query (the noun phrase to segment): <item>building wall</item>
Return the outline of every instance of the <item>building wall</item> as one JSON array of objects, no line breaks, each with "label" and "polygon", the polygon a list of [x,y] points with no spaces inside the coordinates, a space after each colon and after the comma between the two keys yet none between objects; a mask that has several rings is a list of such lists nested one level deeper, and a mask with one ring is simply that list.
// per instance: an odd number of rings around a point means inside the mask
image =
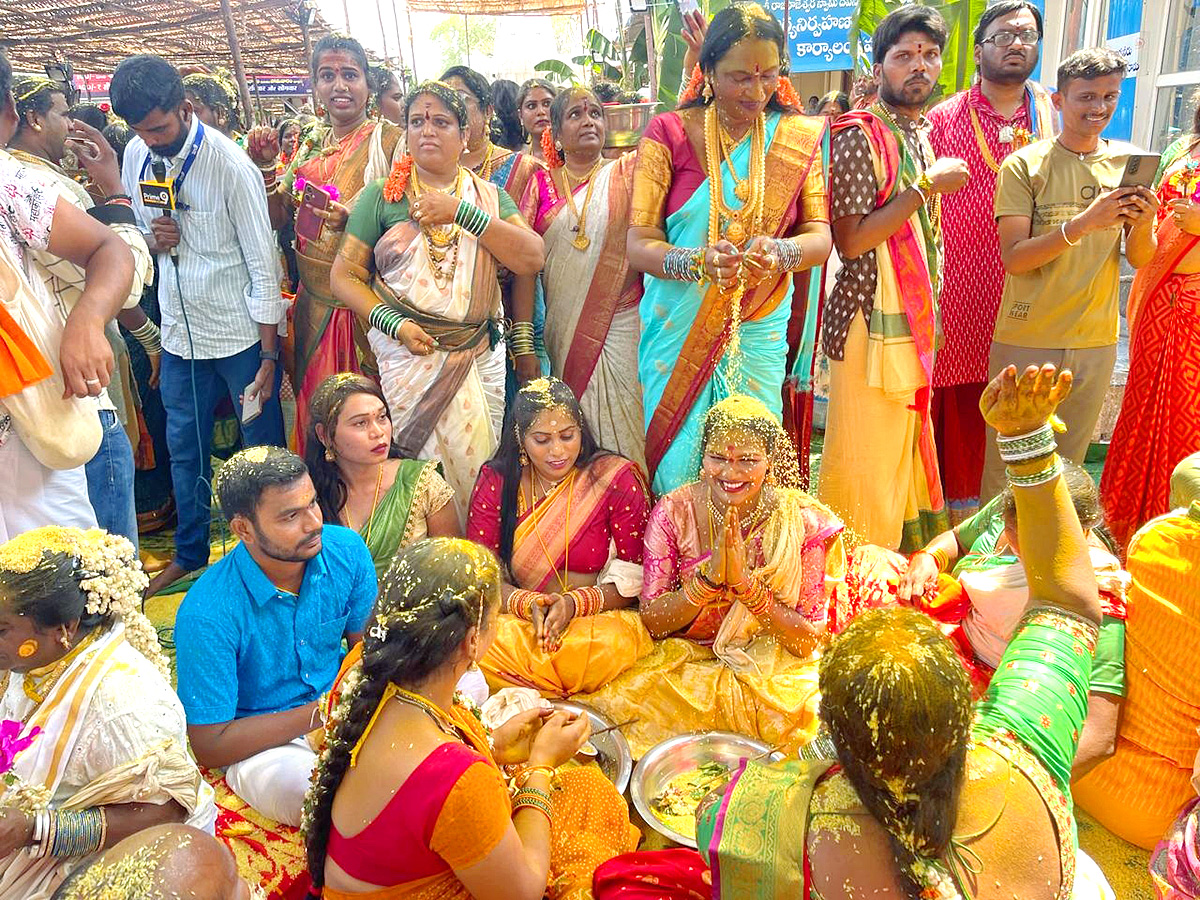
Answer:
[{"label": "building wall", "polygon": [[[1132,94],[1132,115],[1128,138],[1137,145],[1158,151],[1163,149],[1177,129],[1190,130],[1194,106],[1189,102],[1192,90],[1200,87],[1200,12],[1190,0],[1145,0],[1140,5],[1140,44],[1137,48],[1138,73],[1125,81],[1124,92]],[[1061,59],[1079,47],[1101,46],[1111,36],[1128,33],[1131,9],[1128,0],[1046,0],[1046,23],[1042,56],[1042,82],[1053,87],[1054,74]]]}]

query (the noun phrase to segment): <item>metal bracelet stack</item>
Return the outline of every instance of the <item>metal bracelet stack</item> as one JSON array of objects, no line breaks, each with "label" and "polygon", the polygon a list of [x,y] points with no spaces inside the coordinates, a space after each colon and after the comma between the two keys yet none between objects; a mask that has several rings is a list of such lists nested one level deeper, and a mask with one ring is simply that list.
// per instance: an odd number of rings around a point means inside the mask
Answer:
[{"label": "metal bracelet stack", "polygon": [[385,304],[381,303],[373,307],[368,317],[368,323],[393,340],[398,340],[401,327],[409,319],[396,309]]},{"label": "metal bracelet stack", "polygon": [[663,274],[667,279],[700,283],[705,282],[704,257],[707,248],[689,248],[673,247],[666,252],[663,261]]},{"label": "metal bracelet stack", "polygon": [[1027,474],[1014,474],[1010,469],[1007,474],[1009,483],[1014,487],[1032,487],[1050,482],[1062,474],[1063,470],[1062,461],[1056,453],[1051,456],[1046,467],[1039,471]]},{"label": "metal bracelet stack", "polygon": [[533,324],[529,322],[515,322],[509,327],[507,339],[512,356],[536,355]]},{"label": "metal bracelet stack", "polygon": [[27,850],[35,858],[44,858],[48,855],[57,858],[75,858],[87,856],[100,850],[104,845],[107,835],[107,821],[102,807],[90,807],[82,810],[42,811],[34,815],[33,842]]},{"label": "metal bracelet stack", "polygon": [[491,223],[492,218],[487,212],[465,200],[461,200],[456,210],[454,222],[466,231],[476,237],[481,237]]},{"label": "metal bracelet stack", "polygon": [[142,347],[148,355],[156,355],[162,352],[160,327],[152,319],[147,319],[145,323],[130,332]]},{"label": "metal bracelet stack", "polygon": [[775,249],[779,259],[781,271],[794,271],[800,269],[803,261],[803,246],[798,239],[776,239],[775,244]]},{"label": "metal bracelet stack", "polygon": [[1027,462],[1053,453],[1057,448],[1052,426],[1048,422],[1039,428],[1025,434],[1012,436],[998,436],[997,443],[1001,459],[1006,463]]}]

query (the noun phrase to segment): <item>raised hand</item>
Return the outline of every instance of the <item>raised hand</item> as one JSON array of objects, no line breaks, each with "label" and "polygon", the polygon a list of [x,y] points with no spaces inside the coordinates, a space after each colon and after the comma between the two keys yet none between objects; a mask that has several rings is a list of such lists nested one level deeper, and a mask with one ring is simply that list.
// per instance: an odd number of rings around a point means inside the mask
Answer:
[{"label": "raised hand", "polygon": [[1041,367],[1029,366],[1019,377],[1015,366],[1009,365],[989,383],[980,399],[980,409],[985,421],[1001,435],[1008,436],[1024,434],[1039,428],[1049,420],[1058,406],[1069,394],[1073,381],[1072,373],[1067,368],[1059,372],[1054,365],[1048,363]]},{"label": "raised hand", "polygon": [[279,155],[280,150],[278,134],[277,130],[269,126],[258,126],[250,130],[246,136],[245,145],[247,153],[256,164],[261,166],[273,162]]},{"label": "raised hand", "polygon": [[683,61],[684,81],[690,78],[693,70],[698,63],[703,42],[707,30],[708,24],[702,12],[697,9],[684,14],[682,18],[681,37],[687,47]]}]

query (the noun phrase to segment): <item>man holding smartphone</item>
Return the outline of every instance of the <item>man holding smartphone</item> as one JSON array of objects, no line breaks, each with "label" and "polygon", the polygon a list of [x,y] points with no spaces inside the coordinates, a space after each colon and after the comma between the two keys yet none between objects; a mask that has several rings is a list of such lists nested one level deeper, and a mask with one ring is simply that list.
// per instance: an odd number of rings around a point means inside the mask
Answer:
[{"label": "man holding smartphone", "polygon": [[[127,145],[121,177],[150,249],[158,258],[162,356],[160,379],[178,520],[175,559],[150,582],[149,594],[208,564],[209,549],[211,442],[215,408],[223,396],[229,396],[241,421],[244,445],[284,444],[283,418],[279,401],[278,330],[287,310],[281,295],[277,249],[269,220],[261,174],[241,148],[214,128],[206,128],[195,115],[177,70],[159,56],[136,55],[121,62],[109,87],[114,111],[127,121],[137,136]],[[162,181],[171,184],[171,190],[154,186]]]},{"label": "man holding smartphone", "polygon": [[[1063,129],[1057,138],[1035,142],[1011,153],[1000,167],[994,207],[1006,279],[989,357],[989,378],[1011,363],[1023,367],[1051,363],[1074,372],[1072,395],[1057,409],[1068,430],[1058,437],[1058,452],[1065,458],[1082,463],[1101,412],[1115,363],[1119,330],[1119,288],[1121,237],[1127,235],[1127,257],[1135,266],[1153,254],[1152,230],[1157,206],[1153,193],[1143,186],[1120,187],[1132,147],[1100,138],[1117,107],[1126,67],[1123,57],[1108,49],[1086,49],[1072,54],[1059,66],[1053,102],[1061,115]],[[990,429],[980,496],[981,504],[999,494],[1006,476],[993,433]]]}]

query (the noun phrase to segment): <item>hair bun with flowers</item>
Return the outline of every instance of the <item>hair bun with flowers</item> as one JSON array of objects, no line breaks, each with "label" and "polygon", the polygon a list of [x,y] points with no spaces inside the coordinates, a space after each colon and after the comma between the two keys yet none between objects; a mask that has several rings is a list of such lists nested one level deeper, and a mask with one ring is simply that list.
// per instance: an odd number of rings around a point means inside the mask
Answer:
[{"label": "hair bun with flowers", "polygon": [[698,62],[693,68],[688,82],[683,91],[678,99],[678,105],[683,106],[693,102],[700,98],[704,83],[704,73]]},{"label": "hair bun with flowers", "polygon": [[153,626],[140,610],[142,595],[149,582],[131,542],[124,537],[97,528],[85,530],[51,526],[28,531],[0,546],[0,569],[17,573],[31,572],[45,561],[47,556],[60,553],[74,559],[76,563],[75,577],[85,597],[85,614],[117,619],[124,623],[126,640],[153,664],[170,681],[170,669]]},{"label": "hair bun with flowers", "polygon": [[547,127],[543,132],[540,140],[543,153],[547,165],[552,169],[559,168],[564,165],[564,161],[558,151],[554,141],[551,128]]}]

